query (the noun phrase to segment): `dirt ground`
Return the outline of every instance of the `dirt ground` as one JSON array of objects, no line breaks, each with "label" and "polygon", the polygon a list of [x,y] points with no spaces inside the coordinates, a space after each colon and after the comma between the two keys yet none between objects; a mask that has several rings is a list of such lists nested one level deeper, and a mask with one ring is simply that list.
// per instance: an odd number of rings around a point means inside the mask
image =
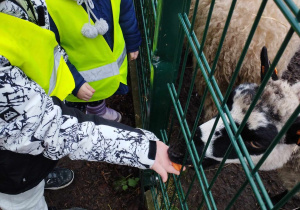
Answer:
[{"label": "dirt ground", "polygon": [[[245,181],[246,177],[241,166],[237,164],[228,164],[223,168],[221,173],[217,179],[212,189],[212,193],[217,207],[217,209],[224,209],[229,203],[238,190]],[[236,201],[234,205],[231,209],[239,210],[242,209],[247,210],[251,210],[260,209],[259,205],[250,185],[248,185],[243,192]],[[280,180],[277,175],[276,171],[267,172],[263,172],[259,172],[261,178],[268,193],[273,196],[284,191],[285,190]],[[197,181],[193,185],[192,189],[188,198],[188,203],[189,209],[197,209],[202,200],[202,196],[201,189]],[[181,180],[183,187],[185,193],[187,190],[195,173],[193,170],[188,170],[185,174]],[[293,198],[281,209],[289,210],[296,209],[300,206],[300,200]],[[211,181],[217,170],[217,166],[204,171],[206,175],[209,182]]]}]

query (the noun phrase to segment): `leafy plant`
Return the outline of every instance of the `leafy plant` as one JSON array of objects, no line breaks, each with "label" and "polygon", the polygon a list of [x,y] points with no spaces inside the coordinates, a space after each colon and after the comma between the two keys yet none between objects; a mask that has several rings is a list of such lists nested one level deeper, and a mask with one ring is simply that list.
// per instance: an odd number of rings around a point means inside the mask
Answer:
[{"label": "leafy plant", "polygon": [[126,177],[121,177],[120,179],[115,181],[113,184],[114,189],[118,191],[119,190],[124,190],[124,191],[128,189],[129,187],[134,188],[137,186],[140,179],[137,177],[129,178],[130,176],[130,175]]}]

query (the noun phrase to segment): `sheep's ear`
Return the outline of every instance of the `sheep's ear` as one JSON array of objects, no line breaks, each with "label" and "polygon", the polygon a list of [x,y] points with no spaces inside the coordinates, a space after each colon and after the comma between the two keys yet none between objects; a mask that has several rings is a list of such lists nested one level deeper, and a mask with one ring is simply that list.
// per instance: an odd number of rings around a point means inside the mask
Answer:
[{"label": "sheep's ear", "polygon": [[[264,46],[261,51],[261,57],[260,55],[261,59],[261,80],[262,82],[265,76],[268,71],[271,64],[269,58],[268,60],[268,55],[267,48]],[[276,68],[275,68],[274,72],[272,74],[272,79],[274,80],[278,80],[278,75],[277,77],[278,72]]]},{"label": "sheep's ear", "polygon": [[300,146],[300,116],[298,116],[298,117],[289,129],[286,134],[286,143],[289,144],[298,144],[296,145]]}]

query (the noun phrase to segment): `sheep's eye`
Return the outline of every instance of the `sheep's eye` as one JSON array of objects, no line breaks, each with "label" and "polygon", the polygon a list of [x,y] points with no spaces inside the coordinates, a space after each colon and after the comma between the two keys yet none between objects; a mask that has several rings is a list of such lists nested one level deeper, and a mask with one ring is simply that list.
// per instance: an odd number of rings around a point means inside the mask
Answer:
[{"label": "sheep's eye", "polygon": [[257,149],[261,148],[260,147],[260,146],[257,142],[251,141],[250,143],[252,147],[256,148]]}]

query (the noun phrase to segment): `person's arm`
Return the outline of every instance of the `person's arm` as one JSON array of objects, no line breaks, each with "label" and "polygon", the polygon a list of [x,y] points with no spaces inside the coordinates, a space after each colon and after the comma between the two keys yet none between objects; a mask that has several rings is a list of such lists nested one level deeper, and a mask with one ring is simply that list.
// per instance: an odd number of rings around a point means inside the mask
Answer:
[{"label": "person's arm", "polygon": [[[54,159],[58,159],[68,154],[71,159],[76,159],[94,161],[102,161],[117,164],[127,165],[140,168],[148,168],[152,166],[154,162],[156,151],[156,136],[149,132],[127,126],[123,124],[106,120],[95,115],[86,115],[78,110],[67,107],[57,97],[51,97],[51,109],[47,109],[45,114],[48,115],[48,111],[56,113],[56,117],[48,119],[44,118],[46,121],[40,124],[48,124],[49,119],[55,127],[51,128],[56,130],[57,134],[55,138],[50,137],[51,141],[44,140],[47,144],[44,154],[47,158]],[[41,137],[36,136],[36,138],[41,139]],[[52,140],[56,138],[56,142]]]},{"label": "person's arm", "polygon": [[138,28],[138,25],[135,13],[133,2],[132,0],[121,0],[120,12],[120,16],[119,21],[123,34],[125,40],[127,52],[130,53],[136,52],[138,51],[142,41],[140,32]]},{"label": "person's arm", "polygon": [[73,91],[72,90],[72,94],[76,96],[79,90],[84,83],[86,83],[86,81],[84,79],[73,64],[68,60],[66,62],[69,68],[71,73],[72,73],[75,83],[75,87]]},{"label": "person's arm", "polygon": [[[108,121],[94,115],[86,115],[76,109],[66,107],[62,101],[55,97],[49,97],[39,85],[27,77],[19,68],[12,66],[5,58],[0,56],[0,99],[1,103],[0,110],[0,149],[8,150],[19,153],[35,155],[42,154],[49,159],[56,160],[68,155],[72,159],[76,159],[92,161],[102,161],[110,163],[126,165],[141,168],[141,169],[152,168],[162,175],[166,180],[166,172],[177,173],[167,156],[167,146],[161,142],[157,143],[158,140],[154,134],[148,131],[134,128],[112,121]],[[159,155],[156,151],[160,151]]]}]

